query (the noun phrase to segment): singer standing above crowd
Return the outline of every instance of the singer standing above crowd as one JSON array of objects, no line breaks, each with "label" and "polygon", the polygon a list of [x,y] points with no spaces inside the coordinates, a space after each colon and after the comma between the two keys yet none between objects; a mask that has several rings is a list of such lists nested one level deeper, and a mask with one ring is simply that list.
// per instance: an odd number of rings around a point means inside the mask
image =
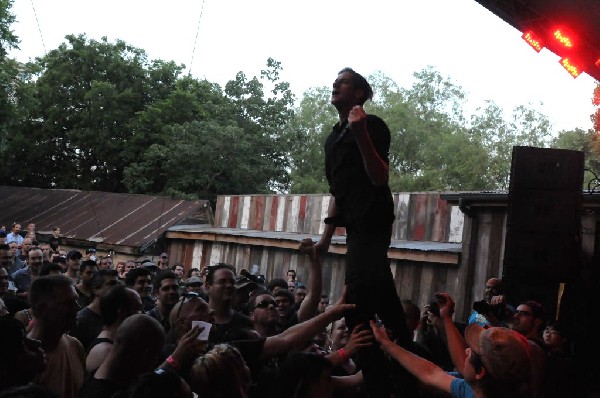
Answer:
[{"label": "singer standing above crowd", "polygon": [[[399,344],[407,347],[412,337],[406,325],[402,304],[396,292],[387,253],[391,240],[392,225],[395,218],[393,198],[388,184],[390,132],[384,121],[375,115],[366,114],[363,104],[373,96],[372,88],[363,76],[348,67],[339,72],[333,84],[331,102],[338,112],[339,118],[325,144],[325,169],[332,196],[323,234],[315,247],[320,254],[327,252],[336,227],[345,227],[347,243],[345,282],[348,288],[347,302],[356,304],[356,310],[345,316],[350,331],[357,325],[368,325],[370,319],[375,319],[376,314],[393,333]],[[368,391],[371,396],[389,396],[391,372],[387,372],[386,359],[375,346],[361,351],[360,356]],[[399,383],[407,389],[414,383]]]}]

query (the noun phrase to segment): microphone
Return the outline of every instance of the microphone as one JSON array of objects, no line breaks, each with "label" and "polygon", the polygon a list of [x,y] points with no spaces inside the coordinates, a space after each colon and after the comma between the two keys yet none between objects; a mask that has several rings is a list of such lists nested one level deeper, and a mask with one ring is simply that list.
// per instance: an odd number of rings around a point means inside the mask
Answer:
[{"label": "microphone", "polygon": [[339,141],[343,138],[346,133],[350,131],[350,123],[348,122],[346,122],[346,125],[342,130],[339,136],[337,141]]}]

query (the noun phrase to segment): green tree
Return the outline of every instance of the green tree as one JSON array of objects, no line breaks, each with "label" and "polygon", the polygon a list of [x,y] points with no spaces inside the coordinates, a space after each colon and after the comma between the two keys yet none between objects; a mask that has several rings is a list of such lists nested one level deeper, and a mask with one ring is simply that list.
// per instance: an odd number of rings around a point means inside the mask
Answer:
[{"label": "green tree", "polygon": [[[135,139],[134,148],[146,148],[143,152],[130,155],[132,161],[124,172],[124,185],[132,192],[161,194],[196,197],[213,200],[220,194],[263,193],[286,189],[289,185],[288,160],[285,154],[283,129],[291,113],[292,94],[287,83],[279,81],[280,64],[270,58],[260,78],[249,79],[241,72],[227,84],[224,92],[215,84],[205,81],[198,81],[188,76],[179,80],[174,91],[164,100],[155,102],[140,113],[134,128],[144,140]],[[264,82],[272,86],[269,97],[264,94]]]},{"label": "green tree", "polygon": [[487,151],[489,158],[487,162],[481,163],[479,169],[485,177],[485,189],[497,189],[504,190],[508,189],[513,146],[527,146],[544,147],[548,146],[551,133],[549,120],[546,116],[532,108],[521,105],[515,108],[512,113],[509,121],[505,120],[504,111],[492,101],[487,101],[485,107],[477,109],[476,113],[472,115],[469,133],[476,140],[480,141]]},{"label": "green tree", "polygon": [[20,156],[18,161],[27,163],[13,178],[13,183],[30,186],[76,188],[119,192],[125,189],[122,183],[123,171],[129,159],[133,137],[131,125],[138,112],[143,111],[147,105],[171,91],[182,68],[172,63],[148,62],[145,52],[119,40],[115,43],[109,43],[105,38],[100,41],[89,40],[83,35],[77,36],[69,35],[66,42],[39,59],[27,70],[32,74],[27,82],[34,94],[33,108],[28,119],[23,121],[22,132],[27,139],[24,146],[13,148]]},{"label": "green tree", "polygon": [[[266,188],[277,192],[288,190],[290,185],[289,170],[289,160],[284,143],[286,136],[284,132],[287,124],[293,116],[293,109],[294,97],[287,82],[281,82],[279,74],[282,68],[280,63],[270,57],[267,61],[267,69],[263,70],[260,78],[254,77],[248,80],[243,72],[239,72],[234,79],[228,82],[225,87],[225,94],[233,103],[237,112],[236,120],[238,124],[253,140],[253,147],[257,155],[266,159],[273,166],[268,170],[270,174]],[[270,95],[266,96],[264,92],[265,84],[271,86]],[[255,187],[261,189],[265,188]]]},{"label": "green tree", "polygon": [[[165,94],[163,99],[156,100],[139,113],[130,125],[132,129],[132,138],[124,153],[127,163],[124,170],[123,183],[129,192],[158,194],[167,192],[169,181],[165,162],[170,155],[167,147],[172,138],[173,126],[188,123],[195,121],[212,119],[216,122],[227,123],[233,118],[234,112],[232,104],[223,95],[218,85],[204,80],[198,80],[189,76],[185,76],[175,82],[173,91]],[[175,171],[182,173],[191,173],[195,171],[176,166]],[[184,192],[182,187],[179,191]],[[177,190],[171,187],[172,191]]]},{"label": "green tree", "polygon": [[[7,56],[9,49],[18,48],[19,40],[10,27],[15,22],[15,17],[11,11],[13,0],[0,0],[0,159],[5,161],[9,157],[11,142],[20,138],[16,136],[14,127],[18,112],[16,102],[16,95],[20,84],[18,76],[19,70],[19,63]],[[0,176],[4,177],[2,172],[0,172]],[[2,164],[6,167],[6,162]],[[1,179],[5,182],[5,177]]]},{"label": "green tree", "polygon": [[0,60],[6,59],[8,51],[9,49],[18,48],[19,40],[11,28],[11,26],[15,21],[15,15],[11,12],[13,0],[0,0]]},{"label": "green tree", "polygon": [[447,190],[459,190],[480,189],[483,185],[483,179],[478,167],[485,159],[487,154],[479,141],[469,135],[466,128],[463,109],[465,97],[463,89],[431,67],[414,74],[415,83],[407,89],[400,88],[387,77],[377,74],[369,78],[377,94],[377,100],[367,108],[382,117],[387,123],[392,134],[392,140],[390,150],[390,185],[393,191]]},{"label": "green tree", "polygon": [[551,148],[556,148],[583,151],[585,158],[585,165],[586,171],[584,177],[584,188],[588,188],[588,182],[597,176],[600,176],[600,144],[597,133],[593,130],[574,129],[561,131],[551,144]]},{"label": "green tree", "polygon": [[[506,120],[502,109],[490,101],[470,117],[470,124],[465,114],[465,94],[462,88],[430,66],[414,74],[415,81],[409,88],[401,88],[390,78],[379,72],[367,77],[375,92],[375,99],[365,105],[366,111],[380,116],[387,123],[391,133],[390,157],[390,187],[395,191],[464,190],[504,189],[508,187],[511,157],[513,145],[546,146],[549,135],[550,126],[547,118],[530,107],[520,106],[513,111],[510,119]],[[326,192],[327,186],[323,174],[323,144],[337,118],[335,111],[329,103],[330,89],[322,87],[307,91],[299,104],[289,130],[292,185],[292,192]]]},{"label": "green tree", "polygon": [[[160,193],[173,196],[203,198],[214,200],[218,194],[268,193],[269,170],[273,167],[269,160],[257,153],[252,136],[239,127],[234,121],[224,124],[214,120],[202,120],[167,127],[171,139],[164,145],[152,144],[146,154],[162,166],[157,171],[162,175],[164,184]],[[137,187],[135,184],[147,185],[153,182],[145,168],[137,169],[138,165],[134,165],[126,171],[126,178],[131,188],[135,191]],[[141,192],[147,187],[143,186]]]},{"label": "green tree", "polygon": [[331,89],[326,87],[308,89],[304,94],[295,112],[295,116],[290,122],[287,129],[287,138],[289,155],[291,163],[291,182],[290,193],[323,193],[328,192],[328,185],[325,178],[324,159],[324,143],[337,119],[337,114],[334,107],[330,105]]}]

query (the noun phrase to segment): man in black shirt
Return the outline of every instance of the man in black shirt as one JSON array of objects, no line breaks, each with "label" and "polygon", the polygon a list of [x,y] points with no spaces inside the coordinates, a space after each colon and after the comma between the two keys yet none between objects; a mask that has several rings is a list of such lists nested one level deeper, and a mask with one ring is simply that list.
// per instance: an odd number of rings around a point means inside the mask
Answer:
[{"label": "man in black shirt", "polygon": [[[391,239],[392,224],[395,218],[393,200],[388,183],[388,158],[390,142],[390,132],[384,121],[376,116],[366,114],[362,105],[374,95],[369,83],[359,74],[348,67],[340,71],[333,85],[331,103],[337,108],[339,119],[325,143],[325,167],[331,195],[328,216],[325,220],[325,228],[320,240],[316,245],[317,251],[323,254],[327,251],[336,227],[346,227],[347,245],[345,283],[348,287],[347,302],[356,304],[357,309],[345,317],[350,331],[358,324],[368,325],[369,319],[375,319],[376,313],[403,346],[407,346],[412,337],[406,325],[402,306],[396,291],[387,256],[387,252]],[[381,371],[385,366],[385,357],[374,346],[361,351],[359,360],[364,366],[363,370],[370,396],[389,396],[387,374]]]}]

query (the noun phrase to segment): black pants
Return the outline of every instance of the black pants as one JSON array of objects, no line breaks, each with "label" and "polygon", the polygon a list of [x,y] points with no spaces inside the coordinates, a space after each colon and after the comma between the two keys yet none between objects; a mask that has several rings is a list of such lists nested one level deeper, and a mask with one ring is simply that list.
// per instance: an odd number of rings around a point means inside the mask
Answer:
[{"label": "black pants", "polygon": [[[347,229],[346,282],[348,289],[346,302],[356,304],[356,309],[346,315],[346,324],[351,332],[356,325],[362,324],[369,328],[369,321],[377,314],[384,324],[392,333],[394,338],[404,347],[409,347],[412,336],[406,324],[405,317],[400,299],[397,295],[387,253],[391,238],[391,228],[384,227],[384,230],[370,231],[364,231],[353,229]],[[405,378],[402,383],[393,383],[402,386],[404,391],[400,392],[403,396],[411,396],[416,388],[416,380],[404,371],[398,372],[397,366],[386,358],[376,342],[371,347],[360,349],[358,359],[363,372],[369,397],[390,397],[392,383],[390,378]]]}]

